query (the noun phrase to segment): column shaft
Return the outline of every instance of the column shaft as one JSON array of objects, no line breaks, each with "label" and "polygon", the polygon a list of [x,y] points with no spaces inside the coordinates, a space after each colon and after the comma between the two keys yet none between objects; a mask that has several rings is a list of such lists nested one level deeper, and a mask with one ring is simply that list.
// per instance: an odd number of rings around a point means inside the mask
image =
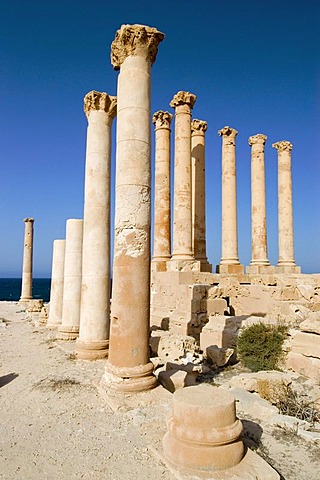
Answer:
[{"label": "column shaft", "polygon": [[66,240],[55,240],[53,243],[53,249],[52,270],[51,279],[50,302],[49,315],[47,323],[47,327],[56,327],[61,324],[62,320],[63,291],[64,283],[64,275],[65,253],[65,248]]},{"label": "column shaft", "polygon": [[112,46],[112,59],[114,68],[121,70],[118,79],[117,143],[116,196],[113,281],[109,356],[104,379],[108,386],[123,391],[140,391],[152,388],[157,384],[153,373],[153,365],[150,361],[149,352],[150,282],[150,228],[151,224],[150,207],[151,168],[150,147],[150,77],[151,65],[155,59],[158,44],[164,37],[156,29],[139,25],[123,25],[117,33]]},{"label": "column shaft", "polygon": [[205,181],[205,133],[207,129],[207,123],[198,119],[194,119],[191,123],[191,149],[192,171],[192,239],[193,251],[195,260],[199,260],[201,263],[201,271],[211,271],[211,266],[208,262],[206,250],[206,204]]},{"label": "column shaft", "polygon": [[85,193],[83,235],[82,268],[82,277],[79,336],[76,345],[76,353],[78,358],[93,360],[106,357],[108,353],[108,346],[110,318],[110,185],[111,131],[112,121],[116,113],[116,98],[103,93],[92,91],[87,94],[84,100],[84,106],[88,121],[85,182]]},{"label": "column shaft", "polygon": [[222,137],[222,254],[220,264],[217,269],[221,273],[243,273],[243,266],[239,267],[238,246],[237,213],[236,173],[236,145],[235,140],[238,133],[235,129],[226,126],[217,133]]},{"label": "column shaft", "polygon": [[295,266],[294,251],[293,228],[292,186],[291,163],[291,156],[292,144],[287,141],[281,141],[272,145],[278,151],[278,235],[279,249],[278,266]]},{"label": "column shaft", "polygon": [[252,259],[250,265],[269,265],[267,249],[267,238],[266,215],[266,200],[265,177],[264,147],[267,137],[261,134],[258,134],[249,138],[249,145],[251,145],[251,211],[252,233]]},{"label": "column shaft", "polygon": [[21,296],[20,301],[24,301],[32,299],[32,275],[33,253],[33,230],[34,218],[25,218],[24,221],[25,225],[24,242],[23,260],[22,279]]},{"label": "column shaft", "polygon": [[167,112],[159,111],[154,114],[153,118],[153,122],[155,126],[155,176],[154,211],[154,227],[153,264],[162,264],[171,258],[171,241],[170,237],[171,233],[170,218],[170,131],[170,126],[172,115]]},{"label": "column shaft", "polygon": [[192,210],[191,169],[191,110],[196,100],[196,96],[187,92],[178,92],[174,97],[170,104],[175,110],[175,137],[174,160],[174,211],[173,234],[173,245],[172,260],[194,260],[192,244]]},{"label": "column shaft", "polygon": [[68,219],[66,225],[66,243],[65,254],[64,277],[63,302],[62,311],[62,322],[59,328],[58,339],[71,340],[77,338],[79,332],[80,314],[81,287],[82,273],[82,249],[83,227],[83,220],[79,219]]}]

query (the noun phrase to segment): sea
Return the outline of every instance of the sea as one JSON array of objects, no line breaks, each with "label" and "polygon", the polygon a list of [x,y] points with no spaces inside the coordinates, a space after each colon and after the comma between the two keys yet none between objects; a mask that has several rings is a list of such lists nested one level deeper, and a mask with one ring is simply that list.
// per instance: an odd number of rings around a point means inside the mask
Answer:
[{"label": "sea", "polygon": [[[0,278],[0,301],[19,301],[21,294],[21,290],[22,278]],[[50,298],[50,294],[51,278],[33,278],[33,282],[32,295],[34,299],[42,299],[46,302],[48,302]]]}]

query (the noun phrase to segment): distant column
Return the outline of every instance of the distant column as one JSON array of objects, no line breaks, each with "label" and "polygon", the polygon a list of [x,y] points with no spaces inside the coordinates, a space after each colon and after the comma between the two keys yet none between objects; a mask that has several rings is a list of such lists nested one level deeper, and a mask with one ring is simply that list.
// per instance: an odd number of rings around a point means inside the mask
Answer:
[{"label": "distant column", "polygon": [[83,227],[83,220],[79,219],[68,219],[66,223],[66,240],[65,255],[64,278],[62,317],[62,322],[59,327],[57,337],[62,340],[73,340],[77,338],[79,333],[80,313],[81,287],[82,273],[82,249]]},{"label": "distant column", "polygon": [[237,273],[241,274],[244,270],[243,265],[239,264],[238,248],[237,213],[236,173],[236,138],[238,131],[226,125],[224,128],[217,132],[222,138],[222,255],[220,263],[217,267],[218,273]]},{"label": "distant column", "polygon": [[265,171],[264,150],[264,146],[268,136],[260,134],[249,137],[248,143],[251,147],[251,212],[252,234],[252,259],[250,265],[253,266],[266,266],[270,265],[268,258],[267,247],[266,205]]},{"label": "distant column", "polygon": [[64,275],[65,253],[65,248],[66,240],[55,240],[53,243],[53,255],[52,264],[51,285],[50,296],[49,315],[47,323],[47,327],[54,328],[61,324],[62,320],[63,291],[64,283]]},{"label": "distant column", "polygon": [[92,91],[84,97],[84,110],[88,120],[85,183],[83,239],[82,268],[82,277],[79,336],[77,340],[75,352],[78,358],[92,360],[106,357],[108,353],[110,318],[110,175],[111,153],[111,132],[112,122],[117,110],[117,98],[104,93]]},{"label": "distant column", "polygon": [[294,256],[293,216],[292,193],[291,155],[292,145],[289,141],[279,141],[271,146],[276,149],[278,153],[278,238],[279,248],[278,267],[282,268],[283,266],[285,272],[293,271],[299,273],[300,268],[296,266]]},{"label": "distant column", "polygon": [[149,344],[150,300],[150,249],[151,205],[150,196],[151,182],[150,123],[150,80],[151,66],[155,61],[159,44],[165,36],[156,29],[141,25],[122,25],[117,32],[111,48],[111,59],[114,69],[119,70],[118,85],[117,141],[116,158],[117,163],[116,180],[116,194],[113,278],[109,355],[104,379],[107,387],[126,392],[147,390],[155,387],[157,382],[153,372],[153,365],[150,361]]},{"label": "distant column", "polygon": [[195,119],[191,123],[191,150],[192,172],[192,241],[195,260],[199,260],[201,263],[201,271],[212,272],[212,267],[208,262],[206,250],[206,213],[205,174],[205,133],[207,129],[207,122]]},{"label": "distant column", "polygon": [[166,270],[166,262],[171,258],[170,221],[170,134],[171,130],[170,127],[172,116],[169,112],[159,111],[153,115],[153,122],[155,126],[155,182],[154,205],[154,234],[153,255],[152,264],[159,270]]},{"label": "distant column", "polygon": [[26,301],[32,299],[32,274],[33,252],[33,230],[34,218],[25,218],[24,221],[25,225],[24,244],[23,260],[22,283],[21,294],[20,301]]},{"label": "distant column", "polygon": [[196,100],[196,95],[183,91],[179,91],[173,98],[169,105],[175,109],[175,141],[174,164],[174,211],[173,234],[173,244],[172,261],[189,260],[194,260],[192,244],[192,210],[191,169],[191,112]]}]

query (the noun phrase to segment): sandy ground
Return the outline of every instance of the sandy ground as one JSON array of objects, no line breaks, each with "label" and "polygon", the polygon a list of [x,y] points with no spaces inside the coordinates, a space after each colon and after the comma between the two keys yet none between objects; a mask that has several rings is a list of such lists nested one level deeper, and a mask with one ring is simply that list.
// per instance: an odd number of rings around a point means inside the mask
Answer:
[{"label": "sandy ground", "polygon": [[[17,302],[0,302],[0,337],[1,347],[0,380],[1,429],[0,440],[0,479],[12,480],[100,479],[119,480],[129,476],[132,480],[169,480],[176,478],[155,452],[161,451],[161,441],[166,429],[165,420],[171,408],[171,395],[160,387],[152,393],[152,401],[145,401],[144,396],[123,403],[115,401],[112,407],[119,407],[116,412],[107,404],[105,396],[100,394],[97,387],[104,371],[104,361],[88,362],[74,360],[72,343],[55,341],[52,331],[32,325]],[[298,437],[273,428],[261,427],[247,418],[244,426],[250,430],[248,437],[254,447],[260,446],[260,451],[279,471],[283,480],[320,480],[320,452],[319,445],[307,442]],[[255,436],[254,431],[258,432],[259,442]]]}]

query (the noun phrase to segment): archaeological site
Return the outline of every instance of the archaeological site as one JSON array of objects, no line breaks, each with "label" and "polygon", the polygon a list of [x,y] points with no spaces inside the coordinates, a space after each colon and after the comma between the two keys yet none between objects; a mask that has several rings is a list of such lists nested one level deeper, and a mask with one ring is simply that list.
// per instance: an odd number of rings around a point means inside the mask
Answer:
[{"label": "archaeological site", "polygon": [[[51,412],[41,413],[43,406],[54,394],[58,400],[51,414],[65,420],[59,434],[51,427],[52,442],[43,440],[46,450],[57,447],[67,433],[70,441],[59,454],[55,475],[49,475],[39,453],[33,470],[24,470],[24,476],[6,474],[3,478],[105,478],[160,479],[287,480],[320,478],[320,274],[304,274],[295,262],[291,163],[294,159],[294,147],[288,138],[269,138],[262,132],[253,131],[248,140],[251,152],[251,261],[249,265],[242,264],[238,249],[236,145],[238,130],[227,125],[212,133],[221,137],[221,258],[217,265],[208,257],[206,223],[206,118],[193,118],[198,92],[176,90],[161,111],[151,112],[152,67],[161,51],[161,43],[166,42],[165,34],[152,27],[137,24],[120,26],[111,45],[111,65],[118,72],[116,92],[91,91],[84,96],[84,111],[88,124],[87,129],[83,219],[67,219],[65,239],[54,239],[50,299],[49,304],[32,297],[33,233],[38,219],[25,218],[22,291],[19,303],[1,305],[3,332],[15,327],[5,320],[10,313],[32,339],[34,362],[43,373],[29,395],[40,392],[42,396],[32,415],[42,420],[38,431],[47,431],[46,422]],[[268,256],[265,156],[266,141],[273,145],[278,161],[278,263],[272,266]],[[116,123],[116,156],[114,225],[111,221],[111,182],[112,126]],[[78,437],[83,463],[70,467],[70,454]],[[119,451],[128,467],[118,474]],[[281,349],[267,351],[271,339]],[[151,181],[151,166],[154,158],[154,190]],[[255,354],[260,368],[251,367]],[[10,347],[19,355],[29,355],[20,353],[17,344]],[[21,403],[21,416],[28,416]],[[93,461],[85,466],[86,454]],[[86,415],[86,428],[80,423]]]}]

